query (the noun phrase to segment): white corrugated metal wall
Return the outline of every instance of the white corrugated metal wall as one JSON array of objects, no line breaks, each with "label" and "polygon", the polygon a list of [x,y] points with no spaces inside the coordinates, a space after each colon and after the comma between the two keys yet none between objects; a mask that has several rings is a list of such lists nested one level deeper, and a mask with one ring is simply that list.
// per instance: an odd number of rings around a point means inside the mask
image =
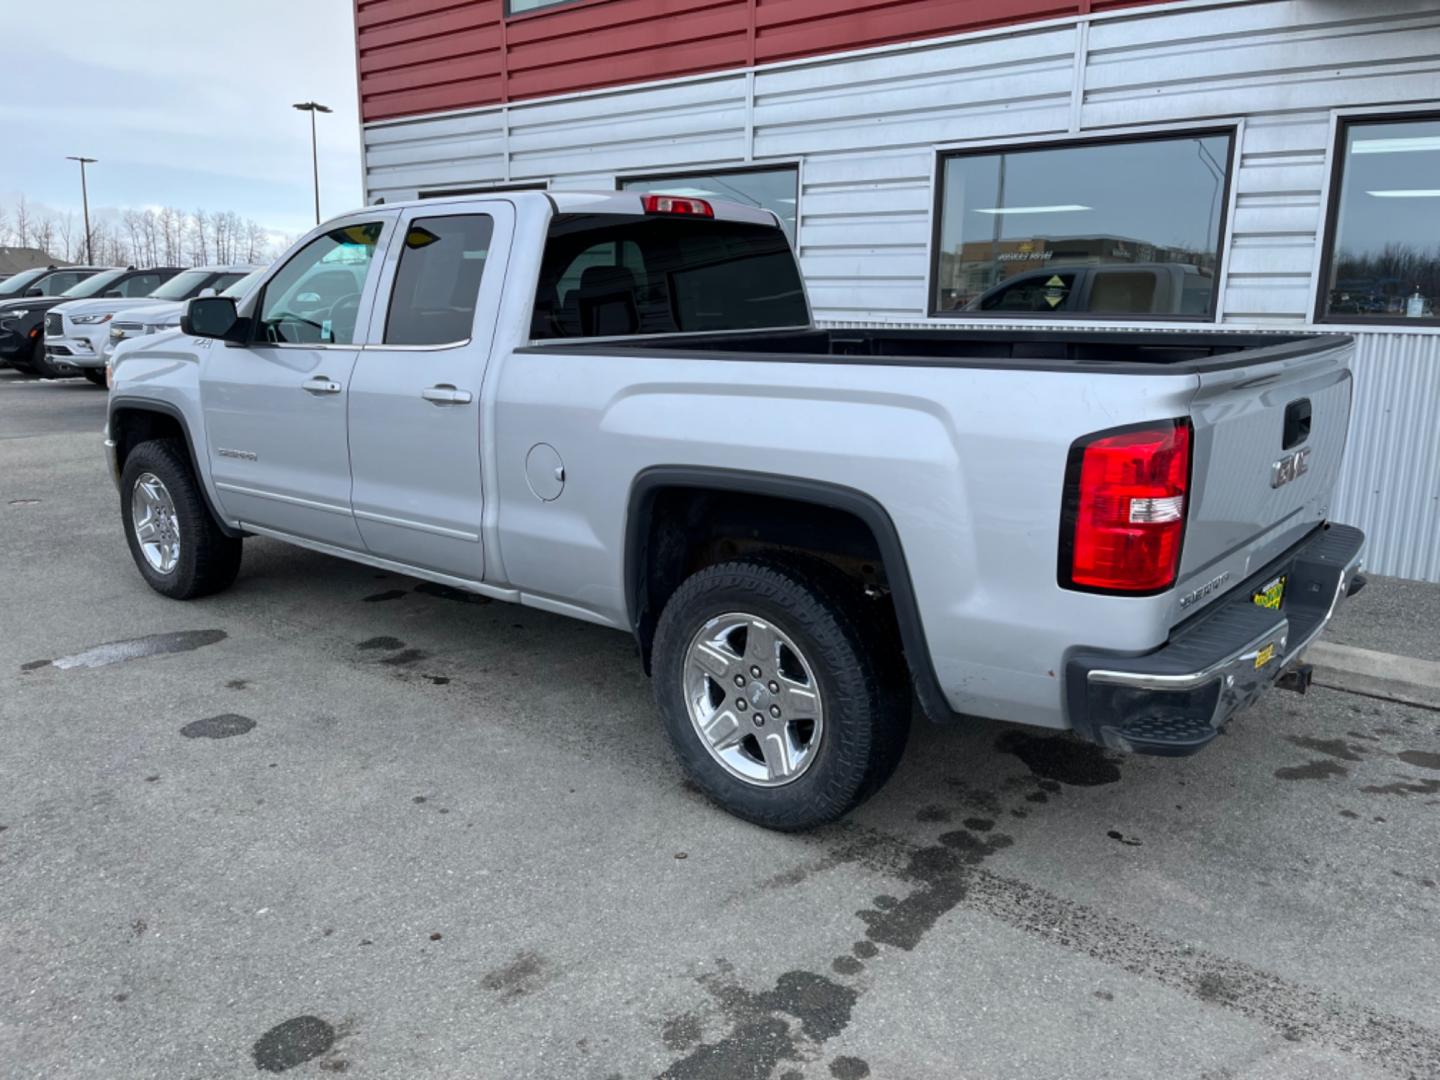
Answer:
[{"label": "white corrugated metal wall", "polygon": [[[746,72],[700,77],[369,126],[364,135],[367,196],[395,201],[435,187],[544,180],[553,187],[610,189],[618,174],[795,161],[801,173],[798,249],[818,319],[834,323],[911,323],[925,319],[936,148],[1233,120],[1241,124],[1220,318],[1229,326],[1281,329],[1310,325],[1336,111],[1404,108],[1440,100],[1440,8],[1430,0],[1226,0],[1216,3],[1188,3],[786,63]],[[1367,562],[1377,572],[1440,582],[1440,330],[1357,331],[1357,388],[1352,436],[1334,516],[1360,525],[1372,538]]]}]

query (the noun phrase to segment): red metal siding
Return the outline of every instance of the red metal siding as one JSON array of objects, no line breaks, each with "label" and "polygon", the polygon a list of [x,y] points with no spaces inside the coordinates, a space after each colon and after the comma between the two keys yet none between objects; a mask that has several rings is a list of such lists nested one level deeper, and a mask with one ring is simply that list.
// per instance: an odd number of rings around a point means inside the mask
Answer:
[{"label": "red metal siding", "polygon": [[365,121],[500,103],[506,101],[747,66],[755,64],[1149,3],[1159,0],[583,0],[506,19],[503,0],[355,0],[362,117]]}]

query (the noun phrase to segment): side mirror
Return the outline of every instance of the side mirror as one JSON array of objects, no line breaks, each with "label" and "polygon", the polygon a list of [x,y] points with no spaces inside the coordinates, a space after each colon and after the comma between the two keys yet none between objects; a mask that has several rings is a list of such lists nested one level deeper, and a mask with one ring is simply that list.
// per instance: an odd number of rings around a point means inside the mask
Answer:
[{"label": "side mirror", "polygon": [[214,297],[218,292],[212,287],[205,287],[200,290],[197,296],[201,298]]},{"label": "side mirror", "polygon": [[121,298],[125,295],[122,291],[117,289],[118,290],[109,290],[102,295],[107,298]]},{"label": "side mirror", "polygon": [[34,286],[27,289],[24,294],[25,297],[39,297],[44,295],[44,292],[42,288],[38,286]]},{"label": "side mirror", "polygon": [[224,340],[238,340],[241,329],[234,298],[221,296],[195,297],[187,302],[180,321],[180,328],[183,333],[191,336]]}]

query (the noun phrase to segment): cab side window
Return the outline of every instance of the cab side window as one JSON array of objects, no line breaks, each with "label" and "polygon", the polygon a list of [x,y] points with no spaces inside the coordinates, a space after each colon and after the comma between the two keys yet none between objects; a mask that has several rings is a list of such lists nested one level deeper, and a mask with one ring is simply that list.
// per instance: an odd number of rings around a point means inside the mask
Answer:
[{"label": "cab side window", "polygon": [[255,341],[274,344],[353,344],[362,292],[384,226],[381,222],[341,226],[315,238],[298,251],[266,285],[259,304]]},{"label": "cab side window", "polygon": [[124,296],[131,298],[147,296],[162,284],[160,275],[147,273],[134,275],[121,284],[119,288]]},{"label": "cab side window", "polygon": [[41,282],[47,295],[58,295],[77,284],[90,275],[86,273],[74,272],[63,272],[47,276]]},{"label": "cab side window", "polygon": [[493,219],[487,215],[470,214],[415,219],[409,224],[397,268],[383,339],[389,345],[433,346],[462,343],[470,339],[481,282],[493,232]]}]

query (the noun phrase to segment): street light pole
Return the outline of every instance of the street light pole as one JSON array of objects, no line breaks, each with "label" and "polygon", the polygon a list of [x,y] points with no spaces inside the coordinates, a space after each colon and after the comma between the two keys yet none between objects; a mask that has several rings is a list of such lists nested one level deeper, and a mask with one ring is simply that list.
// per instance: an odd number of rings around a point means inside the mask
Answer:
[{"label": "street light pole", "polygon": [[91,231],[88,213],[88,191],[86,181],[86,164],[96,163],[97,159],[80,156],[67,156],[67,160],[72,160],[79,163],[82,182],[82,201],[85,233],[86,253],[86,262],[93,266],[94,262],[91,248]]},{"label": "street light pole", "polygon": [[314,185],[315,219],[317,226],[320,222],[320,214],[318,176],[318,153],[316,139],[316,125],[315,116],[317,112],[324,113],[331,113],[333,109],[314,101],[293,104],[295,109],[309,113],[312,127],[312,166]]}]

